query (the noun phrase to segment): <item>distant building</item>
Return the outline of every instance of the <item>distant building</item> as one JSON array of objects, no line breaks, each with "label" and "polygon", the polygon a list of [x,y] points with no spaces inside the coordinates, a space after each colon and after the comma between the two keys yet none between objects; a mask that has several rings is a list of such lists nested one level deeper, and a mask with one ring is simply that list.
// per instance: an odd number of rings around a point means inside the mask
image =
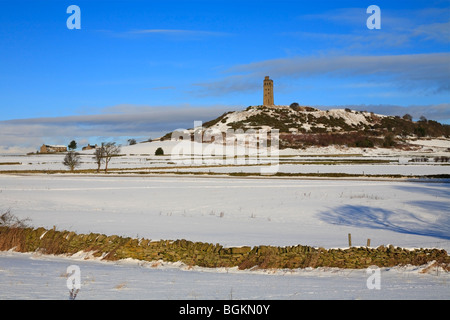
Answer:
[{"label": "distant building", "polygon": [[273,80],[270,79],[269,76],[266,76],[263,83],[263,105],[266,106],[273,106],[274,104],[274,99],[273,84]]},{"label": "distant building", "polygon": [[85,150],[90,150],[95,149],[97,148],[97,144],[93,145],[88,144],[88,145],[82,148],[83,152]]},{"label": "distant building", "polygon": [[62,152],[66,152],[67,150],[67,146],[59,145],[47,145],[43,144],[40,148],[40,153],[49,153]]}]

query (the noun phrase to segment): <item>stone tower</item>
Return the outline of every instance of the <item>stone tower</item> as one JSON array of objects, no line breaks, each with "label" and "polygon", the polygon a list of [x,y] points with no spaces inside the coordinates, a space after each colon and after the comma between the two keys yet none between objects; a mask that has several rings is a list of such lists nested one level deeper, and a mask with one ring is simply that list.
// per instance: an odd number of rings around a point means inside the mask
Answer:
[{"label": "stone tower", "polygon": [[263,91],[263,105],[268,106],[270,106],[274,105],[273,83],[273,80],[269,79],[269,76],[266,76],[264,80]]}]

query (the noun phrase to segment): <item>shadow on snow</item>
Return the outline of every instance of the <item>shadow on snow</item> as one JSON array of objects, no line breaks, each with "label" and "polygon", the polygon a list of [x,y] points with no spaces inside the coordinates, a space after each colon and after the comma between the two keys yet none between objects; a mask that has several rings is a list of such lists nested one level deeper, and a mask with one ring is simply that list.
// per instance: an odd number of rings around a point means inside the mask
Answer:
[{"label": "shadow on snow", "polygon": [[446,183],[444,183],[428,184],[425,183],[417,186],[407,185],[395,186],[395,188],[404,191],[414,193],[418,193],[422,195],[427,195],[435,197],[440,197],[445,199],[449,199],[450,197],[450,184]]},{"label": "shadow on snow", "polygon": [[429,236],[443,239],[450,240],[450,207],[448,203],[435,201],[417,201],[408,204],[419,207],[424,210],[424,214],[416,214],[403,210],[389,210],[381,208],[358,205],[344,205],[319,213],[319,219],[327,223],[357,227],[388,230],[401,233]]}]

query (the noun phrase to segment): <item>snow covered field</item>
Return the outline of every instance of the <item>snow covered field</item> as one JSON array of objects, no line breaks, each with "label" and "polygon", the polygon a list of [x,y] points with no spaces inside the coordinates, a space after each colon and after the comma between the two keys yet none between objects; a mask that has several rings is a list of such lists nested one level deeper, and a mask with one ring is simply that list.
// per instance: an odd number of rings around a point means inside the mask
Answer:
[{"label": "snow covered field", "polygon": [[[447,183],[290,180],[273,179],[176,177],[120,177],[45,175],[17,176],[2,175],[0,182],[0,206],[21,218],[30,218],[33,226],[72,230],[82,233],[96,232],[154,239],[184,239],[221,244],[225,246],[256,245],[293,245],[298,244],[327,247],[347,247],[347,234],[352,233],[353,245],[365,245],[368,237],[372,246],[392,244],[404,247],[435,247],[450,250],[450,192]],[[376,299],[383,298],[408,299],[425,298],[448,299],[450,295],[449,274],[442,272],[422,275],[417,268],[394,268],[381,272],[384,281],[380,293],[367,289],[366,282],[368,276],[364,270],[299,270],[269,274],[262,272],[239,272],[235,270],[207,270],[166,264],[155,268],[148,265],[98,262],[4,253],[0,257],[0,286],[8,290],[0,290],[0,298],[64,298],[64,268],[71,264],[80,264],[84,281],[82,292],[85,298],[226,299],[233,292],[234,299]],[[153,287],[144,283],[152,283],[160,288],[155,291]]]},{"label": "snow covered field", "polygon": [[30,218],[34,226],[72,230],[82,234],[91,232],[157,239],[183,239],[221,244],[225,246],[260,245],[306,245],[328,247],[345,247],[347,243],[347,233],[352,233],[355,245],[365,245],[367,237],[372,240],[372,245],[391,244],[407,247],[441,246],[448,251],[450,235],[450,192],[447,183],[430,183],[379,181],[359,181],[214,178],[190,177],[150,177],[37,175],[25,176],[14,176],[2,175],[0,183],[0,205],[4,210],[8,209],[19,218]]},{"label": "snow covered field", "polygon": [[[450,174],[450,166],[434,165],[425,165],[413,164],[403,165],[395,164],[391,165],[387,164],[342,164],[344,165],[336,164],[323,165],[321,164],[306,164],[302,165],[290,164],[283,164],[281,163],[277,169],[277,172],[284,173],[318,173],[322,174],[331,173],[338,173],[364,175],[393,175],[414,176],[429,175]],[[262,167],[258,166],[237,166],[225,167],[189,168],[165,169],[164,171],[180,172],[227,173],[260,173]]]},{"label": "snow covered field", "polygon": [[80,259],[17,253],[3,252],[0,256],[0,299],[41,299],[66,300],[70,297],[66,284],[67,266],[76,265],[80,267],[81,287],[76,300],[134,299],[175,300],[222,300],[232,302],[231,300],[287,300],[338,299],[342,300],[365,299],[369,300],[382,299],[415,299],[448,300],[450,296],[450,277],[441,271],[432,270],[424,273],[423,268],[413,267],[399,267],[380,270],[380,289],[369,289],[367,284],[370,274],[363,270],[323,269],[288,270],[272,271],[240,271],[233,269],[210,270],[195,267],[191,268],[178,264],[168,264],[140,263],[136,261],[105,262]]},{"label": "snow covered field", "polygon": [[[339,173],[363,175],[395,175],[414,176],[450,174],[450,162],[435,162],[434,157],[439,156],[450,157],[450,141],[442,141],[438,140],[434,143],[440,146],[433,149],[407,151],[383,149],[339,148],[334,147],[324,148],[312,148],[305,150],[296,150],[288,149],[279,151],[280,157],[253,156],[252,149],[237,151],[231,155],[220,146],[214,145],[213,152],[209,151],[204,154],[204,158],[193,158],[179,157],[171,153],[180,142],[172,141],[145,143],[121,147],[122,156],[112,158],[108,166],[111,172],[157,171],[158,172],[229,173],[233,172],[254,173],[260,173],[262,168],[272,167],[274,171],[285,173]],[[34,154],[32,155],[0,155],[0,171],[65,170],[69,170],[62,163],[65,154]],[[92,156],[93,150],[79,152],[81,156],[81,165],[76,169],[87,170],[95,170],[97,166]],[[194,143],[190,150],[203,150],[209,147]],[[165,152],[165,156],[154,156],[155,150],[161,146]],[[416,162],[412,160],[426,156],[428,162]],[[255,164],[270,164],[273,166],[255,166]],[[432,144],[427,139],[424,143]]]},{"label": "snow covered field", "polygon": [[[306,245],[329,248],[348,248],[347,235],[351,233],[353,246],[364,246],[369,238],[373,247],[390,244],[407,248],[434,247],[450,250],[450,190],[448,181],[364,180],[263,178],[208,176],[172,176],[81,174],[4,174],[0,175],[0,212],[8,211],[20,218],[29,218],[32,226],[87,233],[91,232],[151,239],[183,239],[220,244],[224,246],[261,245]],[[67,299],[66,267],[73,264],[80,266],[82,286],[78,299],[450,299],[450,276],[447,272],[421,267],[399,267],[381,270],[381,290],[369,290],[366,282],[369,276],[364,270],[320,269],[313,270],[241,271],[234,269],[214,269],[190,268],[181,264],[145,263],[134,261],[106,262],[78,257],[60,257],[2,252],[0,256],[0,299]],[[280,172],[341,172],[375,174],[396,173],[423,175],[449,173],[449,166],[432,163],[422,164],[399,162],[400,158],[409,158],[411,154],[379,154],[368,158],[394,160],[387,164],[317,165],[280,164]],[[149,149],[143,150],[143,145],[125,147],[126,156],[113,159],[110,168],[127,168],[172,167],[170,156],[155,157]],[[46,170],[65,169],[61,163],[63,155],[35,155],[31,156],[1,156],[0,162],[9,163],[0,166],[0,170]],[[238,167],[207,167],[213,172],[250,172],[260,167],[242,166]],[[90,154],[84,154],[84,168],[94,169]],[[207,168],[190,168],[192,172]]]}]

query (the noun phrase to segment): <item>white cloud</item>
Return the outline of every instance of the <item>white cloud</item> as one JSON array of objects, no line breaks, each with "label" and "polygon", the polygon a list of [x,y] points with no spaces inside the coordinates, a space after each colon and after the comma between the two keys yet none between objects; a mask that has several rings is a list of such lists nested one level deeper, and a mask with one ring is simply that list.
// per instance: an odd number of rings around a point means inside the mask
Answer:
[{"label": "white cloud", "polygon": [[423,36],[425,40],[434,40],[439,42],[448,43],[450,42],[450,21],[443,23],[436,23],[424,25],[420,25],[413,30],[413,35],[418,36]]},{"label": "white cloud", "polygon": [[[381,5],[381,18],[382,26],[380,31],[374,32],[370,32],[370,34],[378,34],[385,32],[384,36],[388,36],[400,38],[404,41],[409,41],[418,36],[424,36],[422,40],[430,41],[449,42],[450,40],[449,34],[450,30],[449,25],[450,21],[449,8],[432,8],[410,9],[405,4],[405,8],[396,10],[390,9],[386,9]],[[362,33],[365,29],[365,22],[369,16],[366,12],[366,8],[362,7],[358,8],[341,8],[327,11],[317,14],[307,14],[299,16],[299,20],[306,21],[321,21],[338,25],[351,27],[347,34],[329,34],[330,39],[339,38],[349,40],[354,37],[353,41],[357,41],[364,40],[359,36],[363,35],[367,37],[368,33]],[[326,36],[326,34],[316,34],[319,36]]]},{"label": "white cloud", "polygon": [[429,54],[377,55],[355,55],[331,56],[327,55],[315,56],[303,56],[275,59],[234,66],[228,69],[227,73],[235,74],[226,76],[221,79],[207,83],[195,84],[200,88],[199,92],[203,95],[216,95],[227,94],[232,92],[255,91],[260,89],[260,81],[265,75],[269,75],[273,78],[294,78],[298,79],[312,77],[345,78],[357,78],[364,77],[367,82],[388,82],[399,89],[408,88],[418,88],[429,93],[435,93],[449,90],[448,77],[450,73],[450,53],[431,53]]},{"label": "white cloud", "polygon": [[[216,118],[225,112],[244,109],[242,107],[220,106],[203,107],[187,106],[183,108],[172,106],[159,107],[141,106],[123,104],[103,109],[103,114],[46,118],[19,119],[6,121],[0,121],[0,154],[11,153],[23,154],[27,152],[36,151],[43,143],[67,145],[73,138],[81,144],[115,140],[119,143],[125,143],[128,138],[155,138],[179,128],[192,128],[194,120],[207,121]],[[341,108],[349,108],[357,110],[365,110],[388,115],[403,115],[409,112],[416,120],[422,115],[429,119],[450,121],[450,104],[446,104],[417,106],[377,105],[318,106],[322,109]]]},{"label": "white cloud", "polygon": [[156,107],[123,104],[104,108],[99,114],[89,115],[79,115],[60,117],[35,118],[0,121],[0,153],[13,153],[19,151],[36,151],[42,143],[67,145],[73,139],[81,141],[89,141],[93,143],[92,139],[107,141],[127,140],[129,138],[156,138],[166,133],[179,128],[192,128],[195,120],[207,121],[217,117],[225,112],[240,109],[241,107],[219,105],[209,106],[160,106]]}]

